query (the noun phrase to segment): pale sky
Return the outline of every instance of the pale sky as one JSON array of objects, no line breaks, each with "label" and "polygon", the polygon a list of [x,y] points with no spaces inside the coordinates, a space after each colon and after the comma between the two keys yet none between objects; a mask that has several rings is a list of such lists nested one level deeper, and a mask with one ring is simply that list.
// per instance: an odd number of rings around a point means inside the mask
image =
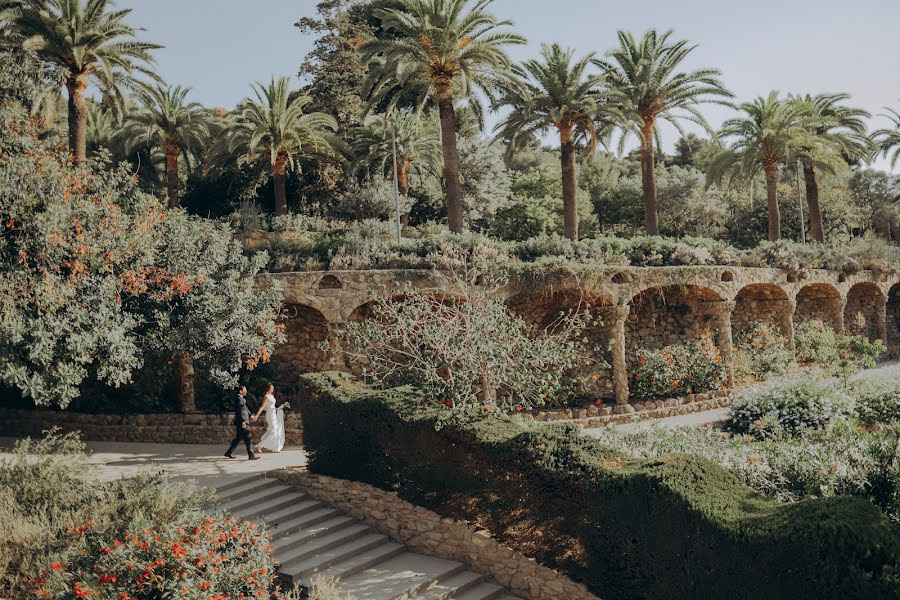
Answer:
[{"label": "pale sky", "polygon": [[[498,16],[514,20],[516,30],[528,38],[529,45],[510,49],[514,61],[535,56],[541,43],[558,42],[582,52],[604,53],[615,44],[616,29],[628,29],[638,35],[648,28],[674,29],[677,38],[686,38],[699,45],[690,57],[688,67],[719,67],[725,84],[741,102],[776,89],[784,93],[849,92],[853,103],[875,114],[871,128],[883,127],[888,122],[877,115],[888,105],[900,110],[900,76],[896,62],[900,56],[900,0],[857,0],[853,2],[833,0],[647,0],[630,2],[602,0],[495,0],[490,9]],[[276,75],[296,76],[297,68],[313,42],[292,25],[302,16],[314,16],[317,0],[117,0],[120,7],[133,9],[130,24],[145,28],[144,38],[167,46],[156,53],[159,72],[168,82],[193,86],[195,99],[209,106],[232,107],[249,92],[249,83]],[[703,111],[714,127],[731,114],[730,109],[709,105]],[[670,146],[677,135],[663,129],[665,146]]]}]

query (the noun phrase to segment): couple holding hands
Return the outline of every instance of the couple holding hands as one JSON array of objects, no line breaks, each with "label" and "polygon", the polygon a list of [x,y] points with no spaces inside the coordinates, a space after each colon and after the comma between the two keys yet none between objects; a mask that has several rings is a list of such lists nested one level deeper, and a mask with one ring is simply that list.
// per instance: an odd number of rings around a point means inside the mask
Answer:
[{"label": "couple holding hands", "polygon": [[[278,405],[274,395],[274,385],[269,383],[261,404],[255,415],[251,417],[246,398],[247,394],[246,386],[241,386],[235,398],[234,411],[234,422],[236,430],[236,435],[225,454],[226,458],[234,458],[233,452],[242,441],[246,446],[249,460],[255,460],[259,458],[256,454],[261,453],[264,449],[274,452],[280,452],[284,446],[285,440],[284,409]],[[250,430],[250,424],[257,421],[260,415],[265,411],[266,431],[255,448],[255,454]]]}]

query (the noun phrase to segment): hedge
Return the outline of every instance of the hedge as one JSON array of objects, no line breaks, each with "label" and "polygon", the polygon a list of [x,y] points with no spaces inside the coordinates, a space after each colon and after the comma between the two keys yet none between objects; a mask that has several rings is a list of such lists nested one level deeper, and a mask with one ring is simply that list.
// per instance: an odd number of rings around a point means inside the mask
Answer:
[{"label": "hedge", "polygon": [[443,514],[480,523],[499,538],[542,563],[586,584],[593,593],[606,600],[641,598],[842,598],[900,598],[900,527],[869,502],[853,496],[784,504],[760,497],[728,471],[700,457],[678,454],[647,462],[619,455],[569,425],[527,425],[502,415],[472,423],[439,425],[440,409],[421,404],[421,394],[409,386],[380,391],[368,390],[341,373],[303,375],[304,398],[302,416],[311,472],[369,483]]}]

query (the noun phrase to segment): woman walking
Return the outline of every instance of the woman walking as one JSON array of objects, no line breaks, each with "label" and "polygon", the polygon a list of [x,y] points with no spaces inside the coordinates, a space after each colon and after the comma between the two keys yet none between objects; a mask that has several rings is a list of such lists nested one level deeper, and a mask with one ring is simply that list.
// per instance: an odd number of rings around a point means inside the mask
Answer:
[{"label": "woman walking", "polygon": [[259,454],[265,449],[274,452],[280,452],[283,448],[285,441],[284,421],[283,412],[276,407],[277,402],[274,396],[274,385],[269,383],[261,404],[258,411],[253,417],[253,421],[257,420],[264,410],[266,414],[266,432],[260,440],[256,449]]}]

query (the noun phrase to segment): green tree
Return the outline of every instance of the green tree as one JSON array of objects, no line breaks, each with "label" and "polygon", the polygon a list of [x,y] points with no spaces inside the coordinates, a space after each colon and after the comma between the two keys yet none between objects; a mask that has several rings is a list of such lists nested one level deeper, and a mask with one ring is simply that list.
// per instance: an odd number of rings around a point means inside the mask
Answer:
[{"label": "green tree", "polygon": [[[877,148],[882,153],[885,158],[890,158],[892,169],[895,165],[900,157],[900,114],[889,107],[887,116],[891,121],[891,127],[879,129],[873,133],[874,140],[877,140]],[[890,229],[895,230],[895,233],[900,234],[900,226],[897,226],[896,215],[890,224]]]},{"label": "green tree", "polygon": [[[867,134],[865,120],[871,116],[867,111],[841,104],[851,97],[847,94],[820,94],[815,96],[807,95],[794,98],[793,101],[803,104],[807,113],[808,128],[813,134],[811,151],[802,153],[800,160],[805,180],[806,196],[809,212],[811,237],[815,242],[824,243],[825,233],[820,202],[820,195],[817,168],[823,168],[831,172],[838,170],[846,170],[847,163],[856,163],[868,160],[878,148]],[[824,144],[839,152],[844,160],[822,162],[820,148]]]},{"label": "green tree", "polygon": [[708,182],[720,183],[728,178],[742,180],[750,179],[761,170],[765,175],[768,215],[768,239],[773,242],[781,238],[781,221],[777,187],[781,165],[792,164],[802,156],[819,164],[832,164],[839,158],[832,147],[822,144],[807,127],[807,120],[810,114],[809,107],[797,102],[786,102],[780,99],[777,91],[773,91],[766,97],[761,97],[739,106],[741,116],[727,120],[723,125],[719,134],[721,138],[731,139],[731,147],[717,154],[713,159],[708,169]]},{"label": "green tree", "polygon": [[863,232],[874,231],[879,237],[890,240],[894,237],[891,227],[891,222],[896,222],[900,213],[900,187],[896,177],[883,171],[872,169],[866,169],[855,172],[849,179],[848,186],[849,196],[859,211],[861,219],[860,226]]},{"label": "green tree", "polygon": [[[354,159],[353,169],[369,175],[376,174],[392,179],[395,167],[397,175],[397,184],[401,195],[409,197],[409,179],[412,170],[418,172],[420,179],[427,174],[435,174],[439,171],[441,159],[441,149],[439,135],[435,127],[413,112],[395,110],[388,114],[371,117],[364,126],[354,132],[352,144]],[[394,153],[394,131],[396,135],[396,164],[393,159]]]},{"label": "green tree", "polygon": [[87,152],[86,136],[87,112],[85,93],[90,83],[95,84],[105,96],[123,102],[125,90],[132,90],[139,86],[137,75],[155,76],[149,68],[153,61],[150,51],[161,46],[136,39],[137,30],[124,22],[132,9],[115,9],[112,0],[0,0],[0,14],[5,17],[9,35],[21,40],[24,48],[33,52],[41,59],[58,66],[63,72],[68,96],[69,149],[76,161],[86,160]]},{"label": "green tree", "polygon": [[591,154],[595,150],[598,136],[595,121],[601,115],[600,86],[604,77],[586,72],[594,57],[592,53],[574,61],[572,49],[565,50],[556,43],[550,46],[542,45],[540,60],[528,60],[512,68],[512,75],[501,84],[502,91],[496,102],[496,106],[510,106],[512,111],[497,126],[495,131],[513,147],[553,129],[559,135],[562,178],[562,196],[564,219],[564,235],[575,241],[579,236],[577,201],[576,154],[576,141],[578,137],[586,138]]},{"label": "green tree", "polygon": [[329,135],[337,129],[337,123],[332,116],[320,112],[304,113],[305,108],[312,103],[312,98],[290,91],[290,81],[286,76],[277,79],[273,78],[267,86],[258,82],[252,86],[255,97],[243,100],[237,112],[226,127],[224,139],[217,148],[217,160],[221,161],[236,157],[239,165],[249,165],[263,160],[269,165],[274,181],[275,215],[283,215],[288,213],[285,182],[287,169],[296,169],[300,158],[333,155],[334,142]]},{"label": "green tree", "polygon": [[159,148],[164,153],[167,188],[168,207],[173,208],[180,206],[179,191],[180,182],[178,168],[179,157],[183,154],[189,162],[191,154],[199,154],[210,137],[213,120],[211,113],[196,102],[187,102],[186,97],[192,88],[179,86],[167,86],[161,84],[138,93],[142,106],[127,117],[123,133],[126,140],[126,153],[141,145]]},{"label": "green tree", "polygon": [[630,32],[618,31],[619,46],[608,53],[609,60],[595,61],[604,71],[609,92],[609,100],[624,118],[623,144],[628,134],[635,134],[640,141],[640,151],[646,232],[651,236],[659,233],[656,199],[654,140],[659,144],[658,120],[670,122],[681,132],[680,120],[685,119],[699,124],[709,131],[709,127],[698,108],[699,103],[721,101],[732,96],[719,81],[720,71],[716,69],[701,69],[690,71],[679,71],[681,64],[696,47],[685,40],[670,42],[671,30],[661,34],[651,28],[638,42]]},{"label": "green tree", "polygon": [[485,10],[493,0],[419,0],[398,0],[396,6],[376,10],[375,15],[382,21],[383,35],[372,39],[361,48],[370,70],[365,84],[366,94],[373,103],[386,102],[391,106],[399,91],[408,89],[420,94],[418,100],[421,106],[430,99],[437,104],[440,116],[443,157],[443,184],[449,228],[454,232],[461,232],[464,227],[454,96],[461,95],[478,107],[475,90],[486,87],[497,75],[509,70],[510,62],[503,49],[509,44],[524,44],[524,38],[503,29],[510,21],[497,19]]}]

